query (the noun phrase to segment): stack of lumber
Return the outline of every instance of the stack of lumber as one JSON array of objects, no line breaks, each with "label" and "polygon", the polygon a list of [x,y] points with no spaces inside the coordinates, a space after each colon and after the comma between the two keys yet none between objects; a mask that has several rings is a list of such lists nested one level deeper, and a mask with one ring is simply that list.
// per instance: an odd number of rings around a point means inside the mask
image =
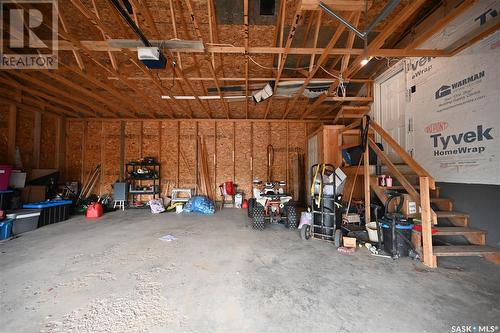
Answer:
[{"label": "stack of lumber", "polygon": [[203,136],[198,137],[199,153],[198,164],[200,181],[199,190],[200,195],[206,195],[210,200],[214,201],[216,198],[215,190],[210,178],[209,165],[209,158],[206,144]]}]

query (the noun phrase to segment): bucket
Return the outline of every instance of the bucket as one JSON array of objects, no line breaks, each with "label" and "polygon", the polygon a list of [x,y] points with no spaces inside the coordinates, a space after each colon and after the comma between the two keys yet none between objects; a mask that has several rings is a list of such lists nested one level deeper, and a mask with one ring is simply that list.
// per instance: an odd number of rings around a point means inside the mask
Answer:
[{"label": "bucket", "polygon": [[10,165],[0,164],[0,191],[4,191],[8,189],[11,174],[12,168],[12,166]]},{"label": "bucket", "polygon": [[378,242],[377,225],[377,223],[375,222],[370,222],[366,224],[366,228],[370,242]]}]

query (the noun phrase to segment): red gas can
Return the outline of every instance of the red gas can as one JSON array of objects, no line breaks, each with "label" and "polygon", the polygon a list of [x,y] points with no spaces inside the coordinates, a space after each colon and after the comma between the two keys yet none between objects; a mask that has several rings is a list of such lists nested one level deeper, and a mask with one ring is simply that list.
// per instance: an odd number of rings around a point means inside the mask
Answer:
[{"label": "red gas can", "polygon": [[233,195],[235,194],[235,190],[234,183],[232,181],[228,181],[224,183],[224,191],[226,195]]},{"label": "red gas can", "polygon": [[89,218],[98,218],[102,216],[103,214],[103,208],[101,204],[99,203],[93,203],[89,205],[86,212],[86,217]]}]

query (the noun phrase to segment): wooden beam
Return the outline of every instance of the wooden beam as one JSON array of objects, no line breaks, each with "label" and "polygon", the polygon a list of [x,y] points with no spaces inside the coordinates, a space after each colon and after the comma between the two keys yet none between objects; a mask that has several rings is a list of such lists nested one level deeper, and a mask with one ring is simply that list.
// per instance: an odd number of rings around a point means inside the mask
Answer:
[{"label": "wooden beam", "polygon": [[[273,90],[273,95],[277,94],[276,93],[277,87],[281,77],[285,64],[288,53],[295,35],[298,24],[300,19],[302,15],[302,11],[298,8],[295,13],[294,17],[288,36],[283,53],[280,57],[279,66],[278,72],[275,80],[275,84]],[[270,107],[272,103],[273,97],[271,96],[267,101],[264,118],[266,119],[268,115]],[[298,6],[300,8],[300,2]]]},{"label": "wooden beam", "polygon": [[[15,76],[24,81],[35,85],[40,87],[44,89],[48,92],[52,93],[56,95],[60,101],[65,101],[75,103],[75,102],[89,107],[92,111],[97,112],[101,110],[101,106],[86,99],[85,99],[74,94],[69,93],[61,89],[57,88],[52,85],[48,83],[23,73],[17,72],[11,72],[8,74]],[[61,99],[65,97],[65,100]]]},{"label": "wooden beam", "polygon": [[17,118],[17,107],[15,103],[10,103],[9,106],[8,127],[7,140],[7,162],[11,164],[11,165],[15,165],[16,155],[16,140]]},{"label": "wooden beam", "polygon": [[[386,25],[382,31],[378,34],[368,46],[368,52],[369,56],[373,56],[373,54],[378,52],[385,42],[388,37],[400,26],[404,23],[425,3],[425,0],[415,0],[403,7],[399,13],[390,21]],[[352,78],[362,67],[360,63],[364,55],[360,54],[355,59],[352,64],[342,75],[345,78]],[[311,105],[306,109],[302,116],[302,119],[306,115],[312,112],[323,102],[327,95],[322,95]],[[338,86],[338,82],[335,82],[330,85],[329,92],[330,94],[334,92]]]},{"label": "wooden beam", "polygon": [[88,74],[84,72],[78,71],[75,67],[71,66],[65,64],[59,60],[59,66],[67,69],[71,72],[79,76],[83,79],[96,86],[103,89],[127,105],[138,114],[139,113],[145,113],[141,108],[141,107],[136,101],[126,94],[118,90],[110,84],[102,82],[93,76]]},{"label": "wooden beam", "polygon": [[[313,40],[313,48],[316,48],[319,36],[320,28],[321,28],[322,14],[323,13],[322,11],[318,11],[318,17],[316,23],[314,35]],[[313,67],[315,59],[315,55],[313,53],[310,58],[309,71],[311,72],[313,69]]]},{"label": "wooden beam", "polygon": [[[370,156],[369,154],[370,150],[368,144],[367,144],[363,153],[363,167],[364,189],[364,194],[365,216],[365,221],[371,222],[371,201],[370,180],[370,162],[369,160]],[[362,122],[365,129],[368,125],[366,118],[363,118]]]},{"label": "wooden beam", "polygon": [[[365,11],[366,4],[365,0],[301,0],[301,10],[321,10],[318,3],[322,2],[332,9],[338,11],[349,11],[358,12]],[[368,1],[368,7],[372,6],[371,5],[371,1]]]},{"label": "wooden beam", "polygon": [[[347,54],[342,57],[342,61],[341,68],[340,72],[343,73],[347,70],[349,63],[350,59],[350,55],[347,55]],[[354,32],[350,31],[349,34],[346,46],[347,48],[351,48],[353,47],[356,36]],[[353,25],[357,27],[358,26],[361,15],[361,13],[359,13],[354,17],[353,24]]]},{"label": "wooden beam", "polygon": [[56,138],[55,142],[56,150],[56,167],[64,176],[65,172],[66,140],[66,116],[59,116],[57,119]]},{"label": "wooden beam", "polygon": [[[274,79],[274,77],[250,77],[247,79],[251,82],[267,82]],[[354,78],[350,79],[344,81],[346,82],[355,83],[371,83],[374,81],[372,79]],[[225,77],[219,79],[222,81],[227,81],[236,82],[234,81],[244,82],[246,77]],[[211,81],[214,79],[211,77],[187,77],[186,79],[189,81]],[[280,81],[301,81],[305,78],[291,77],[282,77]],[[134,77],[126,77],[125,80],[152,80],[148,77],[142,76],[143,77],[136,76]],[[314,81],[323,82],[329,82],[334,81],[330,78],[314,78]],[[170,77],[159,77],[159,80],[166,81],[171,81],[174,79]],[[111,76],[107,78],[110,80],[117,80],[120,78]],[[178,77],[173,80],[181,81],[184,79]]]},{"label": "wooden beam", "polygon": [[54,114],[55,116],[66,115],[73,117],[81,118],[81,115],[73,112],[70,112],[57,106],[49,104],[44,100],[29,96],[25,94],[19,97],[12,94],[12,92],[8,89],[0,88],[0,103],[8,105],[15,105],[18,110],[21,109],[29,111],[34,112],[38,111],[45,106],[48,113]]},{"label": "wooden beam", "polygon": [[[340,25],[335,31],[335,32],[331,38],[324,51],[319,58],[316,65],[313,69],[309,74],[309,75],[303,83],[301,87],[295,92],[292,101],[283,115],[283,119],[287,119],[286,118],[295,105],[300,96],[302,95],[306,88],[309,83],[313,80],[314,76],[323,64],[328,58],[328,51],[335,46],[345,29],[346,25]],[[356,17],[356,13],[354,13],[349,16],[348,20],[351,22]]]},{"label": "wooden beam", "polygon": [[32,165],[30,165],[34,168],[40,168],[40,164],[41,142],[41,132],[42,112],[40,111],[36,112],[35,111],[34,122],[34,131],[33,142],[32,161]]},{"label": "wooden beam", "polygon": [[430,185],[428,177],[420,177],[419,179],[421,200],[420,201],[421,206],[422,240],[422,249],[424,258],[423,259],[425,265],[431,268],[437,268],[437,260],[433,253],[432,236],[432,222],[430,200]]},{"label": "wooden beam", "polygon": [[[205,53],[209,64],[209,68],[212,74],[218,93],[221,98],[221,102],[224,108],[226,113],[226,117],[229,119],[230,118],[229,109],[228,105],[223,97],[223,93],[220,88],[215,69],[211,61],[210,61],[208,53]],[[192,22],[195,32],[199,40],[203,43],[202,35],[192,6],[191,0],[185,0],[185,4],[187,5],[188,9]],[[187,79],[185,83],[188,83]],[[193,93],[195,93],[194,91],[193,89]]]},{"label": "wooden beam", "polygon": [[[108,57],[114,70],[118,72],[119,71],[118,64],[114,55],[111,51],[108,51]],[[95,16],[100,20],[100,16],[98,8],[97,8],[95,0],[92,0],[92,3],[94,11]],[[99,29],[101,33],[104,40],[108,39],[106,36],[105,32],[101,29]],[[115,10],[113,9],[115,8],[111,8],[111,11]]]},{"label": "wooden beam", "polygon": [[[67,87],[80,93],[76,95],[86,95],[97,101],[99,101],[108,107],[108,108],[115,113],[112,113],[106,110],[106,111],[111,117],[115,117],[119,114],[124,113],[130,116],[135,117],[133,113],[129,111],[124,108],[118,107],[115,102],[109,100],[74,82],[60,75],[55,72],[50,72],[44,71],[42,74],[53,80],[61,83]],[[101,109],[104,110],[104,108]]]},{"label": "wooden beam", "polygon": [[[249,56],[248,52],[249,42],[249,32],[248,9],[248,0],[244,0],[244,36],[245,58],[245,70],[244,68],[245,74],[245,115],[248,120],[249,114],[249,104],[248,100],[249,92]],[[286,0],[281,0],[284,1]]]},{"label": "wooden beam", "polygon": [[[103,22],[99,18],[96,14],[88,10],[86,6],[79,0],[70,0],[73,5],[79,10],[82,15],[86,17],[88,21],[94,25],[97,29],[101,31],[106,35],[111,36],[110,32]],[[132,63],[133,63],[146,74],[150,76],[155,86],[159,89],[162,94],[168,95],[168,93],[162,86],[160,82],[152,75],[150,71],[145,71],[143,67],[139,66],[135,61],[133,56],[127,51],[122,52],[127,56]],[[171,119],[174,117],[172,108],[169,110]],[[115,76],[119,72],[114,68]],[[172,103],[178,105],[176,101],[169,101]],[[74,39],[68,36],[70,40],[74,41]],[[178,107],[182,109],[182,105]],[[114,10],[112,12],[116,14]]]},{"label": "wooden beam", "polygon": [[25,85],[23,85],[16,81],[10,78],[5,76],[0,76],[0,83],[7,85],[19,90],[19,91],[23,91],[35,96],[41,97],[48,103],[55,103],[66,107],[73,111],[74,113],[69,112],[68,110],[64,110],[64,113],[70,116],[78,115],[78,113],[88,116],[95,116],[95,113],[90,110],[84,108],[79,106],[74,103],[71,103],[66,100],[50,95],[46,93],[42,92],[42,89],[38,89],[30,88]]},{"label": "wooden beam", "polygon": [[[451,57],[450,53],[446,50],[426,49],[379,49],[369,50],[369,56],[373,57],[377,56],[384,57],[421,57],[425,56],[440,57]],[[198,53],[220,53],[225,55],[236,54],[245,54],[245,46],[233,46],[205,45],[203,49],[170,49],[171,52],[189,53],[194,55]],[[123,50],[136,51],[136,47],[124,48],[110,46],[107,41],[95,41],[87,40],[80,42],[83,47],[93,52],[123,52]],[[264,54],[281,55],[285,52],[285,48],[281,46],[272,47],[270,46],[249,46],[248,51],[249,54]],[[289,47],[288,55],[320,55],[324,52],[324,48],[302,47]],[[364,49],[354,48],[333,48],[327,53],[330,55],[359,55],[364,53]],[[59,50],[64,51],[70,51],[75,47],[79,49],[78,45],[74,44],[70,41],[63,39],[59,41]]]},{"label": "wooden beam", "polygon": [[452,21],[470,8],[478,1],[476,0],[465,0],[459,4],[459,6],[436,22],[428,29],[423,33],[416,37],[405,49],[409,50],[414,49],[418,47],[436,33],[442,29]]},{"label": "wooden beam", "polygon": [[[302,48],[305,48],[307,45],[308,38],[309,36],[313,21],[313,14],[311,11],[311,15],[309,17],[309,21],[307,25],[306,26],[305,31],[302,37],[302,40],[300,44]],[[298,55],[298,56],[295,63],[295,67],[299,67],[301,61],[302,55]],[[321,11],[317,13],[319,14],[317,15],[321,15]]]}]

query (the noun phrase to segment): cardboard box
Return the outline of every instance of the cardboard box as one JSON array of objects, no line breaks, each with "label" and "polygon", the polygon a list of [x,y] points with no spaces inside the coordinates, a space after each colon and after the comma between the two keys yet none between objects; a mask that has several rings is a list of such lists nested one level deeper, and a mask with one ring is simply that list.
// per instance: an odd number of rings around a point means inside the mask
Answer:
[{"label": "cardboard box", "polygon": [[343,246],[347,248],[356,248],[356,238],[352,237],[343,237]]},{"label": "cardboard box", "polygon": [[[404,202],[401,210],[402,214],[406,217],[414,215],[420,213],[421,211],[420,207],[417,207],[417,203],[411,198],[409,194],[403,194],[403,196]],[[391,206],[391,212],[395,210],[395,208],[399,203],[399,198],[398,200],[394,200],[394,202]]]},{"label": "cardboard box", "polygon": [[21,193],[21,198],[23,203],[31,203],[36,202],[45,201],[46,197],[45,198],[46,192],[46,186],[40,185],[29,185],[24,188]]}]

